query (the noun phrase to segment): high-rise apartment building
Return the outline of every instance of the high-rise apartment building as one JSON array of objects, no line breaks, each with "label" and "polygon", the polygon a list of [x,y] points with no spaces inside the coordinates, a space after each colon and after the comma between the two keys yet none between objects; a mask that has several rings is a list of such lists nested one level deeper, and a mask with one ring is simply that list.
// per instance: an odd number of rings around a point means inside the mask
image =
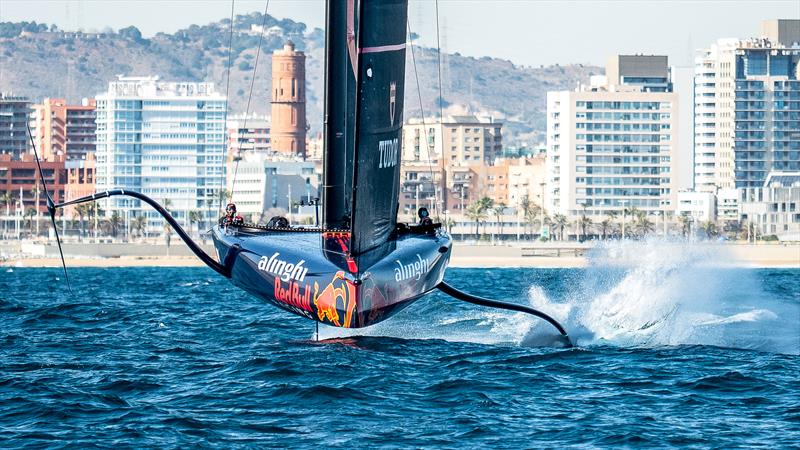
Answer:
[{"label": "high-rise apartment building", "polygon": [[307,127],[306,123],[305,60],[304,52],[296,51],[293,41],[287,41],[283,48],[274,52],[272,59],[272,93],[271,118],[272,126],[271,135],[273,151],[280,153],[305,157],[306,135]]},{"label": "high-rise apartment building", "polygon": [[25,97],[4,93],[0,93],[0,154],[8,154],[15,159],[19,159],[24,154],[29,152],[30,148],[30,139],[28,129],[28,123],[31,110],[30,101]]},{"label": "high-rise apartment building", "polygon": [[657,213],[674,210],[677,197],[675,174],[680,166],[691,162],[681,160],[683,155],[678,148],[678,96],[673,90],[666,56],[636,56],[613,57],[607,69],[608,77],[593,77],[592,84],[573,91],[547,92],[547,149],[545,202],[548,212],[574,216],[578,215],[601,216],[611,212],[620,213],[625,207],[634,207],[647,213]]},{"label": "high-rise apartment building", "polygon": [[438,161],[443,155],[444,163],[451,165],[465,165],[479,163],[490,165],[494,160],[502,155],[502,123],[496,121],[492,118],[479,118],[473,115],[447,117],[444,122],[437,119],[411,119],[404,125],[402,157],[404,161]]},{"label": "high-rise apartment building", "polygon": [[[771,170],[796,171],[800,169],[800,114],[800,20],[773,20],[762,22],[762,37],[749,39],[722,39],[700,52],[695,61],[695,186],[697,190],[710,192],[762,186]],[[722,217],[730,220],[736,217]]]},{"label": "high-rise apartment building", "polygon": [[81,105],[68,105],[65,99],[57,99],[47,98],[40,104],[33,105],[33,115],[32,119],[34,136],[34,140],[42,158],[50,159],[54,156],[63,156],[68,160],[79,160],[86,159],[87,155],[95,151],[96,126],[95,99],[84,99]]},{"label": "high-rise apartment building", "polygon": [[272,152],[270,133],[270,125],[267,117],[253,115],[249,116],[241,115],[227,117],[227,126],[229,153],[229,157],[242,156],[244,153],[253,152],[266,155]]},{"label": "high-rise apartment building", "polygon": [[[159,201],[166,201],[173,216],[188,226],[188,214],[193,210],[201,212],[205,221],[217,220],[217,195],[225,186],[226,131],[224,118],[226,106],[225,97],[216,91],[213,83],[165,82],[155,77],[121,77],[116,81],[109,83],[108,91],[97,96],[97,126],[96,179],[97,189],[102,191],[116,187],[136,190]],[[138,200],[124,197],[114,197],[106,200],[104,207],[107,212],[117,210],[129,217],[146,216],[150,231],[160,231],[164,221],[156,212]]]}]

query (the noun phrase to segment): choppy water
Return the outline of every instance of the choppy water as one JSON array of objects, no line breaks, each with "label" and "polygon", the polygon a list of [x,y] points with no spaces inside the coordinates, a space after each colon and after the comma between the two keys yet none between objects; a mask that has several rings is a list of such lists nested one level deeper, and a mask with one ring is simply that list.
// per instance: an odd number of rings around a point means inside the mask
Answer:
[{"label": "choppy water", "polygon": [[475,294],[533,304],[561,319],[579,345],[568,350],[536,346],[552,333],[546,324],[519,314],[487,310],[433,293],[388,321],[356,333],[330,328],[320,329],[324,342],[312,342],[314,324],[259,302],[207,269],[70,269],[75,296],[69,296],[57,281],[62,274],[56,269],[18,269],[0,273],[0,448],[39,446],[217,447],[278,446],[557,447],[575,445],[604,446],[794,446],[800,442],[800,269],[730,269],[709,264],[711,256],[688,247],[633,244],[599,249],[588,269],[450,269],[446,280]]}]

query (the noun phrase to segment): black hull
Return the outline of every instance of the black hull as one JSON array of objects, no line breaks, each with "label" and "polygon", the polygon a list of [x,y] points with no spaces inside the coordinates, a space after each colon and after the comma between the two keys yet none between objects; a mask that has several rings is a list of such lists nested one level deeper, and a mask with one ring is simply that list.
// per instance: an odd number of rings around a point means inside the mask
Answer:
[{"label": "black hull", "polygon": [[244,290],[281,308],[319,322],[338,327],[357,328],[372,325],[388,318],[426,293],[436,288],[442,280],[450,257],[451,241],[447,234],[435,229],[427,233],[402,232],[386,245],[366,254],[353,258],[348,257],[350,234],[346,232],[333,232],[285,230],[262,230],[245,227],[215,227],[212,234],[220,263],[228,269],[233,283]]}]

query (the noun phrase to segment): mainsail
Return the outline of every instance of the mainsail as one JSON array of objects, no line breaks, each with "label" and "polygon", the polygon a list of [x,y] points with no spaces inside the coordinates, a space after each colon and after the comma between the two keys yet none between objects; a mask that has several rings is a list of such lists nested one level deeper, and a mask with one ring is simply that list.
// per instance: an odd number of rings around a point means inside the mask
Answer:
[{"label": "mainsail", "polygon": [[360,255],[387,242],[396,226],[398,204],[405,69],[405,51],[407,19],[407,0],[330,0],[327,4],[325,147],[323,198],[323,222],[326,229],[351,229],[350,250],[352,255]]},{"label": "mainsail", "polygon": [[361,0],[358,41],[355,158],[352,197],[351,239],[350,250],[353,255],[362,254],[387,242],[395,229],[398,205],[405,69],[405,57],[407,17],[407,0]]}]

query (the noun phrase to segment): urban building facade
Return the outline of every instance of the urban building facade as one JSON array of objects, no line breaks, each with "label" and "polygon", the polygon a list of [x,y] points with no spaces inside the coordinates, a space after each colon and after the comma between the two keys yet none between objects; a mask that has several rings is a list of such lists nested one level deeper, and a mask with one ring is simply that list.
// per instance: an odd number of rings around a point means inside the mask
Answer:
[{"label": "urban building facade", "polygon": [[[67,178],[67,182],[65,188],[65,195],[66,199],[73,199],[90,195],[96,192],[95,175],[95,156],[93,152],[87,154],[85,158],[81,159],[69,159],[65,161],[65,167]],[[76,217],[75,210],[76,206],[69,206],[66,211],[69,216]]]},{"label": "urban building facade", "polygon": [[271,117],[272,128],[271,132],[272,146],[273,151],[284,154],[305,157],[306,151],[306,138],[307,126],[306,122],[305,61],[305,52],[297,51],[293,42],[287,41],[283,48],[274,52],[272,59],[272,90]]},{"label": "urban building facade", "polygon": [[677,199],[677,187],[674,175],[682,165],[692,163],[683,159],[678,149],[678,96],[672,90],[666,57],[657,56],[634,56],[612,60],[607,72],[614,78],[594,77],[590,86],[581,86],[575,91],[547,92],[547,117],[546,210],[570,216],[582,215],[601,216],[612,212],[619,213],[627,207],[634,207],[645,212],[658,214],[674,210]]},{"label": "urban building facade", "polygon": [[472,115],[470,116],[455,116],[449,117],[443,122],[438,119],[430,118],[424,120],[418,119],[411,119],[404,125],[402,157],[403,161],[443,161],[445,165],[493,164],[495,159],[502,156],[502,123],[495,121],[492,117],[482,118]]},{"label": "urban building facade", "polygon": [[[121,77],[109,85],[108,92],[96,96],[97,112],[96,189],[131,188],[164,203],[178,221],[189,226],[189,211],[199,211],[206,223],[216,220],[219,192],[225,188],[226,141],[225,122],[226,99],[215,90],[213,83],[169,82],[162,81],[157,77]],[[163,220],[156,212],[138,200],[124,197],[114,197],[103,201],[106,212],[118,211],[129,219],[140,216],[146,216],[148,231],[161,231]]]},{"label": "urban building facade", "polygon": [[675,212],[676,217],[681,216],[688,216],[696,223],[698,223],[716,220],[716,197],[713,193],[707,192],[683,191],[678,192],[677,201]]},{"label": "urban building facade", "polygon": [[227,120],[227,126],[229,154],[229,160],[247,152],[253,152],[267,155],[272,151],[270,136],[270,124],[267,117],[253,115],[249,116],[241,115],[229,116]]},{"label": "urban building facade", "polygon": [[236,178],[230,177],[228,181],[228,190],[231,194],[231,199],[237,206],[238,213],[247,220],[253,222],[265,222],[271,218],[267,217],[272,209],[275,215],[283,212],[309,214],[313,214],[313,209],[299,208],[298,204],[306,204],[319,198],[318,190],[321,177],[314,163],[309,161],[279,160],[252,153],[244,155],[243,159],[238,162],[238,168],[234,168],[235,162],[229,162],[229,172],[236,170]]},{"label": "urban building facade", "polygon": [[771,172],[767,177],[763,186],[743,188],[739,190],[740,196],[739,200],[740,214],[745,227],[753,226],[761,236],[774,235],[781,240],[800,241],[800,172]]},{"label": "urban building facade", "polygon": [[87,155],[95,152],[96,126],[95,99],[84,99],[81,105],[70,105],[63,99],[45,98],[41,104],[33,105],[32,130],[37,149],[41,158],[50,159],[55,156],[63,156],[68,160],[76,160],[85,159]]},{"label": "urban building facade", "polygon": [[762,22],[763,37],[748,39],[722,39],[700,52],[695,61],[695,188],[700,191],[715,192],[719,190],[762,186],[768,173],[773,170],[800,170],[800,107],[800,20],[774,20]]},{"label": "urban building facade", "polygon": [[0,154],[10,155],[14,159],[19,159],[24,154],[30,152],[30,135],[28,131],[29,116],[31,111],[31,106],[29,98],[6,93],[0,93]]},{"label": "urban building facade", "polygon": [[[15,209],[19,209],[23,213],[31,208],[41,213],[47,213],[46,197],[39,173],[36,161],[32,153],[27,153],[18,158],[14,158],[9,154],[0,154],[0,195],[8,193],[14,199]],[[56,157],[52,160],[40,161],[42,174],[47,185],[47,189],[56,204],[65,201],[65,189],[67,182],[64,157]]]}]

